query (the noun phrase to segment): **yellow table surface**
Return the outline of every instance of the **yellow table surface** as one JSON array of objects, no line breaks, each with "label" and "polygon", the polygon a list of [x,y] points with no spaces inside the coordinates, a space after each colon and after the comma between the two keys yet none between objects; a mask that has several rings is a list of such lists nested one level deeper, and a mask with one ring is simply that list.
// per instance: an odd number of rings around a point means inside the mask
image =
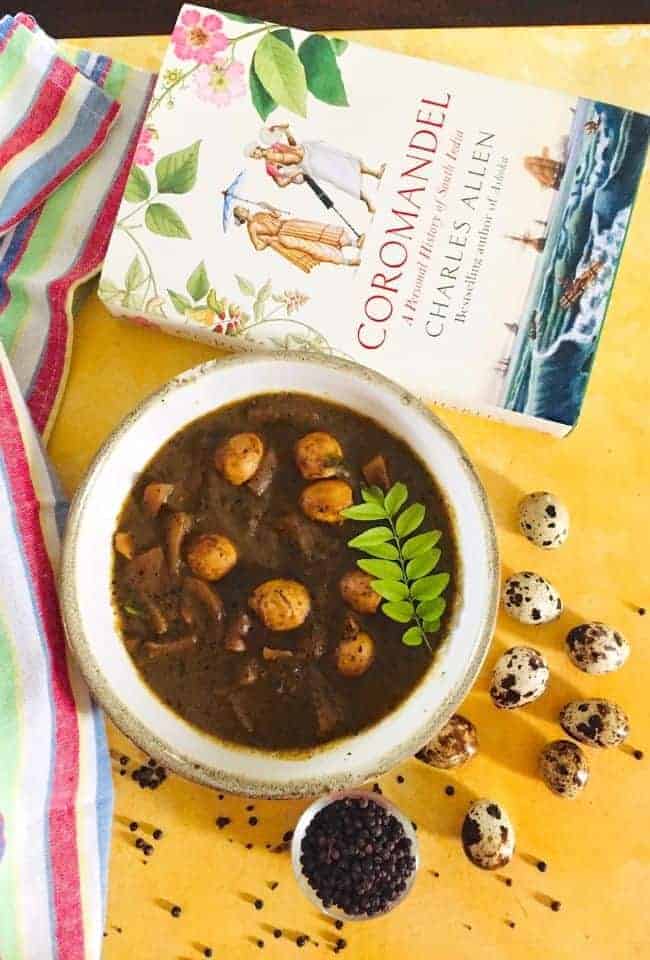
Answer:
[{"label": "yellow table surface", "polygon": [[[252,813],[244,799],[225,797],[172,776],[155,794],[115,772],[116,801],[104,956],[106,960],[198,960],[202,946],[212,946],[215,958],[247,958],[261,954],[254,941],[264,939],[263,957],[295,957],[297,932],[315,939],[303,948],[306,957],[331,955],[334,938],[344,935],[353,960],[526,958],[530,960],[628,960],[650,956],[650,663],[648,652],[650,613],[644,620],[636,608],[650,605],[650,564],[645,552],[650,541],[649,320],[650,191],[647,182],[638,200],[580,426],[564,441],[440,409],[474,460],[488,491],[497,522],[505,574],[528,567],[548,576],[560,589],[566,609],[558,623],[529,629],[501,616],[485,669],[461,710],[478,726],[482,750],[469,765],[447,775],[412,759],[382,779],[382,787],[419,825],[422,867],[410,897],[394,914],[366,924],[347,924],[342,934],[303,899],[293,881],[288,854],[270,852],[306,804],[299,802],[256,802]],[[365,42],[648,110],[648,28],[588,28],[444,30],[359,34]],[[72,492],[104,436],[138,400],[175,374],[216,354],[214,350],[112,319],[93,296],[77,320],[69,383],[48,449],[68,492]],[[541,745],[562,735],[556,719],[562,703],[579,696],[604,696],[619,702],[632,716],[631,745],[648,750],[640,763],[622,749],[589,753],[591,779],[581,798],[570,802],[553,796],[535,773]],[[508,869],[492,874],[473,868],[463,855],[458,832],[469,801],[478,796],[495,798],[507,808],[517,830],[517,854]],[[548,658],[553,676],[545,697],[521,711],[499,712],[487,695],[490,669],[501,651],[516,643],[534,643]],[[567,629],[588,619],[603,619],[628,635],[633,655],[620,673],[589,678],[572,666],[562,647]],[[568,502],[572,525],[569,541],[557,552],[540,552],[516,531],[516,504],[523,493],[548,488]],[[156,69],[167,42],[162,38],[77,41],[140,66]],[[126,825],[131,819],[165,830],[146,866]],[[141,754],[111,727],[111,747],[139,762]],[[230,816],[232,824],[219,832],[214,818]],[[169,916],[170,902],[183,906],[180,920]],[[560,913],[549,910],[549,897],[562,901]],[[549,864],[544,874],[534,866],[540,857]],[[265,902],[260,912],[251,903],[258,896]],[[275,926],[285,931],[281,940],[271,936]]]}]

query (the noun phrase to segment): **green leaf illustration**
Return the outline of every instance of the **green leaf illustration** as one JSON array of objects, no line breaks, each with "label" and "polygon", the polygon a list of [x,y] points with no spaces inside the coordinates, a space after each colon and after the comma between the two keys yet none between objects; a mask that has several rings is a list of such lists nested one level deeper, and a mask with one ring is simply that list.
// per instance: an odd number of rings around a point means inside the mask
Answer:
[{"label": "green leaf illustration", "polygon": [[243,277],[239,275],[235,275],[235,278],[238,284],[240,290],[242,294],[246,296],[251,297],[255,295],[255,287],[250,281]]},{"label": "green leaf illustration", "polygon": [[403,601],[387,602],[382,605],[382,612],[395,621],[402,623],[408,623],[412,618],[414,614],[414,608],[411,602],[404,600]]},{"label": "green leaf illustration", "polygon": [[399,564],[390,561],[378,559],[361,559],[357,562],[360,569],[379,579],[396,580],[401,580],[402,572]]},{"label": "green leaf illustration", "polygon": [[151,186],[148,177],[142,168],[138,166],[133,166],[130,171],[127,182],[124,194],[124,198],[127,202],[132,203],[143,202],[150,196]]},{"label": "green leaf illustration", "polygon": [[402,643],[408,646],[418,646],[422,645],[424,638],[422,630],[417,626],[412,626],[406,630],[402,636]]},{"label": "green leaf illustration", "polygon": [[403,549],[403,555],[405,559],[411,559],[432,549],[438,542],[441,536],[441,531],[430,531],[412,537],[405,542]]},{"label": "green leaf illustration", "polygon": [[419,580],[411,587],[411,595],[418,600],[432,600],[438,597],[445,589],[449,582],[451,576],[447,573],[439,573]]},{"label": "green leaf illustration", "polygon": [[341,516],[348,519],[357,520],[374,520],[386,518],[386,512],[383,507],[376,503],[369,502],[355,505],[340,511]]},{"label": "green leaf illustration", "polygon": [[384,501],[385,508],[388,514],[392,517],[399,511],[406,501],[408,494],[408,490],[404,484],[398,482],[393,485],[386,495]]},{"label": "green leaf illustration", "polygon": [[221,15],[226,18],[232,21],[240,22],[245,23],[259,23],[263,22],[256,18],[244,15],[233,13],[228,13],[221,11]]},{"label": "green leaf illustration", "polygon": [[367,548],[365,547],[387,542],[392,539],[393,535],[389,527],[385,526],[377,526],[369,529],[348,541],[348,546],[361,550]]},{"label": "green leaf illustration", "polygon": [[440,628],[440,621],[438,618],[437,620],[425,621],[423,625],[424,629],[427,633],[433,633],[437,632]]},{"label": "green leaf illustration", "polygon": [[348,46],[348,41],[342,38],[338,38],[330,38],[330,42],[333,48],[336,55],[340,56],[344,53]]},{"label": "green leaf illustration", "polygon": [[347,106],[348,102],[345,88],[337,61],[336,53],[329,39],[320,34],[312,34],[306,38],[300,46],[298,55],[305,69],[307,87],[314,96],[323,102],[336,106]]},{"label": "green leaf illustration", "polygon": [[255,67],[254,60],[251,60],[249,71],[249,86],[252,103],[261,119],[265,121],[277,106],[276,102],[270,95],[260,80]]},{"label": "green leaf illustration", "polygon": [[207,295],[207,306],[214,311],[218,311],[221,306],[217,297],[215,289],[210,288]]},{"label": "green leaf illustration", "polygon": [[155,168],[158,192],[180,194],[186,193],[193,189],[197,178],[199,150],[202,141],[198,140],[190,146],[162,157],[158,162]]},{"label": "green leaf illustration", "polygon": [[205,266],[204,261],[201,261],[192,273],[188,279],[186,286],[187,291],[194,301],[198,301],[205,297],[209,289],[209,281]]},{"label": "green leaf illustration", "polygon": [[257,46],[254,56],[254,65],[257,76],[268,93],[277,103],[299,116],[306,117],[306,104],[307,88],[304,68],[294,50],[281,40],[271,34],[267,34]]},{"label": "green leaf illustration", "polygon": [[147,209],[145,215],[145,223],[147,227],[152,233],[168,237],[190,239],[191,235],[180,217],[171,207],[166,204],[160,203],[152,203]]},{"label": "green leaf illustration", "polygon": [[191,308],[192,304],[185,296],[170,289],[167,290],[170,299],[174,307],[179,313],[184,314],[187,309]]},{"label": "green leaf illustration", "polygon": [[290,29],[286,28],[278,28],[278,29],[271,31],[271,35],[275,37],[280,40],[288,46],[293,50],[295,47],[292,34]]},{"label": "green leaf illustration", "polygon": [[396,601],[408,599],[409,591],[407,585],[400,581],[392,580],[380,580],[372,581],[372,589],[383,598],[390,601]]},{"label": "green leaf illustration", "polygon": [[125,275],[125,283],[126,291],[130,293],[142,285],[146,279],[146,273],[137,254],[132,261]]},{"label": "green leaf illustration", "polygon": [[415,531],[422,524],[425,514],[425,509],[423,505],[419,503],[414,503],[405,510],[398,518],[396,522],[396,531],[400,537],[404,537]]},{"label": "green leaf illustration", "polygon": [[436,566],[439,561],[441,554],[440,549],[434,549],[409,561],[406,568],[406,572],[409,579],[414,580],[419,579],[430,573]]}]

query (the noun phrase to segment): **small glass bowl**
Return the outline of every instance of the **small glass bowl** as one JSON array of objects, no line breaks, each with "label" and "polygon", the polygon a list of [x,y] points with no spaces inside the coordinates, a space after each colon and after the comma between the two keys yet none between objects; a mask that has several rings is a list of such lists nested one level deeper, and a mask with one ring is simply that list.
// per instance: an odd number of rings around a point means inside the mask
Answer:
[{"label": "small glass bowl", "polygon": [[[292,866],[297,883],[304,895],[323,913],[333,918],[348,922],[369,920],[384,916],[400,904],[409,894],[419,868],[419,854],[416,834],[411,822],[396,806],[382,796],[373,792],[360,790],[350,790],[328,794],[315,801],[304,811],[294,830],[291,847]],[[415,861],[414,867],[406,882],[405,890],[381,912],[370,916],[366,914],[350,915],[340,908],[334,905],[326,908],[316,892],[309,884],[301,864],[301,853],[302,843],[307,829],[317,814],[325,807],[336,801],[348,798],[357,799],[365,798],[382,807],[396,818],[402,826],[406,837],[411,841],[411,853]]]}]

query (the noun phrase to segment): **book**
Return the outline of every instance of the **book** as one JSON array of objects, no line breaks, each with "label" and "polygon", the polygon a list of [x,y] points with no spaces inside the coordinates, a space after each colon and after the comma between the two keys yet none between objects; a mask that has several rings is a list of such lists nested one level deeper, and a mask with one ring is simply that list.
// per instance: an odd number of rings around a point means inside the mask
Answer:
[{"label": "book", "polygon": [[100,281],[99,294],[110,311],[176,334],[237,349],[290,349],[345,356],[385,374],[424,398],[564,436],[578,421],[645,160],[650,118],[623,108],[231,14],[187,4],[180,11],[142,129]]}]

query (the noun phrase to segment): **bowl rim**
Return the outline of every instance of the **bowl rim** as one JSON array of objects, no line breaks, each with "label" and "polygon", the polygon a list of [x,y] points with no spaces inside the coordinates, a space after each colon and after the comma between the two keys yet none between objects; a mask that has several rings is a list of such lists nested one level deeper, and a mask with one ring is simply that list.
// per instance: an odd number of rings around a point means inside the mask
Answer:
[{"label": "bowl rim", "polygon": [[230,774],[178,750],[139,719],[136,712],[116,695],[96,663],[92,645],[86,637],[77,600],[75,583],[76,549],[86,502],[92,490],[95,476],[133,422],[151,407],[163,401],[168,394],[216,369],[246,365],[290,362],[328,368],[374,383],[414,409],[444,435],[458,455],[481,512],[485,538],[489,591],[486,614],[472,656],[468,662],[462,680],[438,706],[431,716],[405,739],[398,750],[378,759],[372,777],[380,776],[403,760],[415,754],[446,722],[471,689],[486,657],[495,627],[500,589],[498,544],[494,520],[483,484],[462,445],[450,429],[415,395],[387,377],[362,365],[339,357],[319,356],[309,353],[270,350],[215,358],[180,373],[138,403],[114,428],[97,451],[71,501],[63,539],[58,580],[61,608],[67,643],[93,696],[119,730],[141,749],[177,774],[206,786],[256,798],[304,798],[350,789],[362,782],[349,773],[341,773],[338,777],[316,776],[284,783]]}]

